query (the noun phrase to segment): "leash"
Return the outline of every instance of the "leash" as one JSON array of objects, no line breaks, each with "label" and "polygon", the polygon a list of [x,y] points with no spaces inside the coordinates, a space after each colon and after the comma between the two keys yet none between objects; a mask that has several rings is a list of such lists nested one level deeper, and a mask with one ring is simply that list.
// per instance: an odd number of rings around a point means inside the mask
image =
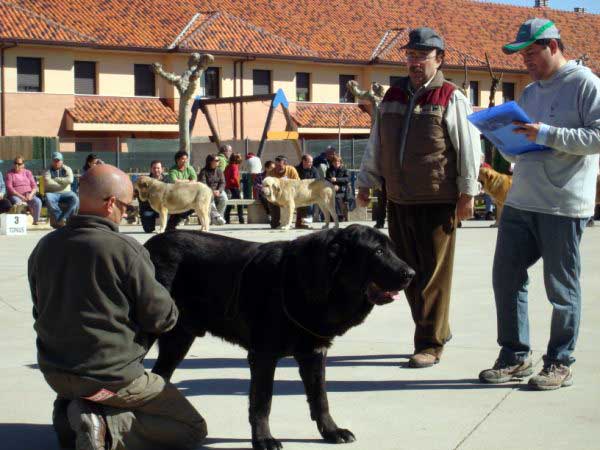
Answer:
[{"label": "leash", "polygon": [[322,339],[331,340],[335,338],[335,336],[324,336],[319,334],[314,331],[303,325],[291,315],[286,305],[285,298],[285,293],[284,288],[286,277],[285,279],[286,269],[286,259],[283,260],[282,267],[282,275],[281,277],[282,281],[280,291],[281,289],[281,302],[282,308],[286,316],[291,322],[304,331],[317,338]]}]

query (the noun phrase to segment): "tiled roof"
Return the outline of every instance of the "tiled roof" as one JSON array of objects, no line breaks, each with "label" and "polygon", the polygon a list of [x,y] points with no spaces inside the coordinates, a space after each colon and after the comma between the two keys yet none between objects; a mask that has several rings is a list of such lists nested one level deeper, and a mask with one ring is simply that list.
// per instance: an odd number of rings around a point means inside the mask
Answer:
[{"label": "tiled roof", "polygon": [[308,103],[296,103],[296,110],[292,113],[292,117],[299,127],[306,128],[340,128],[359,128],[370,128],[371,124],[371,118],[362,105],[350,103],[348,104],[330,104]]},{"label": "tiled roof", "polygon": [[113,97],[109,97],[75,96],[75,107],[67,109],[68,114],[72,116],[73,120],[77,123],[129,124],[177,124],[177,115],[173,110],[159,99],[155,98]]},{"label": "tiled roof", "polygon": [[[596,37],[600,28],[600,15],[560,11],[548,8],[521,7],[467,0],[338,0],[327,2],[319,0],[162,0],[0,0],[0,40],[24,40],[39,39],[57,42],[69,41],[79,43],[88,38],[87,45],[166,50],[176,41],[181,52],[193,50],[220,53],[294,57],[366,64],[377,56],[380,63],[403,64],[404,58],[400,48],[405,42],[409,28],[427,25],[435,29],[445,38],[448,45],[446,64],[461,67],[466,56],[470,67],[483,67],[487,51],[494,68],[506,70],[524,70],[520,57],[503,55],[501,45],[512,40],[520,23],[534,16],[548,17],[557,23],[567,47],[567,57],[576,58],[585,53],[589,58],[589,64],[596,72],[600,72],[600,42]],[[192,21],[196,18],[180,40],[175,40]]]}]

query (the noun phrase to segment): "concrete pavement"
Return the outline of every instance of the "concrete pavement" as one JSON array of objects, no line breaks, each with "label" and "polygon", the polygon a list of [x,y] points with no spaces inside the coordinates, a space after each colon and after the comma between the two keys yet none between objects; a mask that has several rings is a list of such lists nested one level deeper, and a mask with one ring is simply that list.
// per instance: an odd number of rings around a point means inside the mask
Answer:
[{"label": "concrete pavement", "polygon": [[[471,450],[600,449],[600,326],[600,227],[586,229],[582,244],[582,263],[583,315],[574,368],[574,386],[550,392],[530,392],[517,383],[498,386],[481,385],[477,380],[478,371],[492,366],[497,355],[495,311],[491,282],[491,269],[496,233],[487,222],[468,222],[458,233],[451,311],[453,339],[448,345],[441,363],[433,368],[418,370],[406,368],[414,329],[407,304],[403,301],[376,308],[364,324],[338,339],[330,352],[327,375],[331,412],[339,426],[352,429],[358,441],[343,447],[349,449],[406,450]],[[23,237],[0,236],[0,431],[0,448],[7,450],[25,450],[58,449],[50,423],[53,394],[36,368],[35,339],[26,274],[26,261],[35,244],[48,231],[34,231]],[[209,431],[205,449],[251,449],[250,430],[247,418],[249,374],[243,350],[211,337],[197,339],[173,380],[207,420]],[[292,360],[283,360],[277,369],[270,428],[287,450],[333,449],[332,445],[323,442],[310,418],[297,368]],[[530,304],[531,338],[537,370],[541,369],[541,359],[548,337],[551,309],[544,294],[542,266],[540,262],[531,269]],[[260,225],[214,227],[215,233],[263,242],[278,239],[290,239],[307,231],[277,232]],[[143,242],[150,236],[141,232],[141,227],[124,226],[120,229]],[[153,349],[148,356],[148,367],[152,366],[156,354]]]}]

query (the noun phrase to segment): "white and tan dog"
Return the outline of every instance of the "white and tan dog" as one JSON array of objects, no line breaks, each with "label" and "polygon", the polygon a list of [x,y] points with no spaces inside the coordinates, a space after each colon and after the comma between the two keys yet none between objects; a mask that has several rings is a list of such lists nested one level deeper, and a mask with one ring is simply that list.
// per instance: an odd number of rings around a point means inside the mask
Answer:
[{"label": "white and tan dog", "polygon": [[196,212],[202,231],[209,231],[210,219],[210,208],[212,200],[212,191],[207,185],[197,182],[171,184],[162,182],[148,176],[141,176],[135,182],[134,187],[138,192],[139,199],[142,201],[148,201],[150,205],[160,216],[160,228],[159,232],[164,232],[167,224],[167,218],[168,214],[176,214],[185,212],[192,209]]},{"label": "white and tan dog", "polygon": [[309,206],[317,204],[322,211],[325,217],[325,224],[323,228],[329,228],[330,216],[335,220],[335,228],[339,228],[339,223],[335,208],[335,192],[334,185],[328,181],[323,179],[311,179],[299,180],[283,178],[270,177],[266,177],[263,182],[262,192],[268,201],[281,207],[281,224],[279,228],[286,230],[290,229],[295,208]]}]

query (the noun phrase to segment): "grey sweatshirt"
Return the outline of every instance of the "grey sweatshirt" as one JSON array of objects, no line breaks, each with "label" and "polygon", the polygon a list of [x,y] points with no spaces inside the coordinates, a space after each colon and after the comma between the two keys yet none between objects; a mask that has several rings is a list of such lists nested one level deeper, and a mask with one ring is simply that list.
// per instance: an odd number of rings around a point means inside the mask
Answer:
[{"label": "grey sweatshirt", "polygon": [[537,138],[536,143],[550,147],[551,151],[525,153],[516,157],[504,156],[515,164],[512,187],[505,203],[511,207],[535,212],[579,218],[590,217],[593,213],[600,152],[600,79],[587,68],[570,61],[549,79],[537,81],[528,85],[519,101],[520,105],[534,122],[539,122],[543,124]]}]

